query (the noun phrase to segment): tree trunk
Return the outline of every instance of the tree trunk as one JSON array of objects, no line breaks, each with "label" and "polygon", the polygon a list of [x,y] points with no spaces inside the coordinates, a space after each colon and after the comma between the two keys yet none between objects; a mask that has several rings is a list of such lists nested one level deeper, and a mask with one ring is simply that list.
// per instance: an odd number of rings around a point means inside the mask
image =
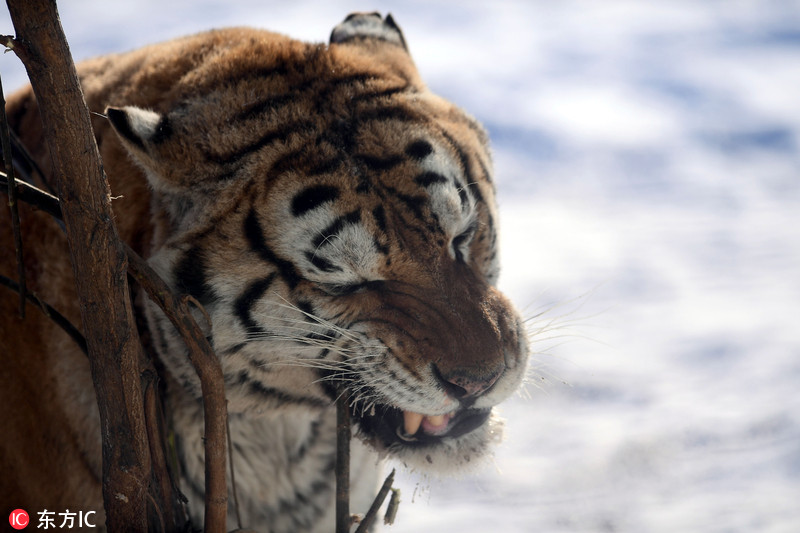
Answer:
[{"label": "tree trunk", "polygon": [[54,0],[8,0],[8,6],[17,36],[11,44],[25,66],[39,104],[59,194],[77,288],[84,332],[88,345],[91,369],[99,407],[103,439],[103,491],[106,513],[106,523],[110,531],[147,531],[147,493],[151,472],[150,455],[146,432],[140,371],[143,355],[128,295],[126,254],[121,246],[113,220],[109,188],[103,170],[76,71],[60,22]]}]

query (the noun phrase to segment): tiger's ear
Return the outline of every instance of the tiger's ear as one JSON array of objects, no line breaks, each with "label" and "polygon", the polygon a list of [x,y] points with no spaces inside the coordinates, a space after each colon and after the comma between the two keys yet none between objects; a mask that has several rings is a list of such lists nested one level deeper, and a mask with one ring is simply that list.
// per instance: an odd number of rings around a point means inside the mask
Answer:
[{"label": "tiger's ear", "polygon": [[352,13],[341,23],[334,28],[330,37],[330,44],[337,44],[370,40],[376,40],[400,46],[408,53],[408,48],[402,32],[389,13],[384,20],[378,12],[371,13]]},{"label": "tiger's ear", "polygon": [[128,106],[120,108],[107,107],[105,113],[109,121],[128,148],[138,152],[149,152],[148,145],[157,144],[167,136],[169,127],[166,117],[155,112],[132,106]]},{"label": "tiger's ear", "polygon": [[162,152],[163,144],[171,135],[171,127],[167,116],[148,110],[132,106],[123,107],[107,107],[105,113],[110,123],[122,142],[125,148],[132,157],[146,172],[149,181],[156,189],[170,188],[167,182],[168,176],[164,176],[161,162],[164,156]]}]

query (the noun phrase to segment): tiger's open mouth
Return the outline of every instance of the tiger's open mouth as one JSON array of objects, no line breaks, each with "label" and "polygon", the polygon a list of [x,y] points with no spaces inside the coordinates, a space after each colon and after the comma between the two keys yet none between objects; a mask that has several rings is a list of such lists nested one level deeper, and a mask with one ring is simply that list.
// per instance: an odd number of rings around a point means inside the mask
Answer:
[{"label": "tiger's open mouth", "polygon": [[398,409],[387,405],[377,406],[368,412],[363,412],[356,404],[350,413],[358,424],[364,436],[371,440],[374,439],[387,448],[400,446],[405,447],[423,447],[435,445],[447,438],[454,439],[476,430],[488,420],[491,414],[491,409],[461,408],[445,415],[427,415]]}]

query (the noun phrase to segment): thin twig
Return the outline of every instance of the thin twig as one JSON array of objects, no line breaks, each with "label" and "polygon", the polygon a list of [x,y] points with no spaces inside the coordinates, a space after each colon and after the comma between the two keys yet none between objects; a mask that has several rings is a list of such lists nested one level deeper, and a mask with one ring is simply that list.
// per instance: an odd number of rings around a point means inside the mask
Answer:
[{"label": "thin twig", "polygon": [[15,166],[16,177],[20,180],[33,184],[34,175],[38,176],[43,185],[47,188],[49,193],[53,194],[54,192],[49,183],[45,181],[44,174],[39,165],[29,152],[18,136],[13,130],[9,129],[9,135],[11,143],[12,159]]},{"label": "thin twig", "polygon": [[[183,525],[186,521],[186,515],[179,499],[167,498],[171,494],[181,494],[173,475],[180,470],[170,467],[167,451],[168,447],[163,414],[163,408],[159,399],[159,378],[155,369],[148,369],[142,373],[146,430],[152,458],[153,470],[151,489],[148,493],[148,498],[155,512],[155,518],[151,513],[148,517],[150,531],[155,530],[165,532],[172,529],[165,524]],[[156,475],[160,472],[166,472],[167,475]],[[154,529],[157,524],[161,529]]]},{"label": "thin twig", "polygon": [[336,480],[336,533],[349,533],[352,522],[349,506],[350,447],[351,429],[349,398],[347,394],[342,394],[336,402],[337,420],[336,430],[337,436],[337,450],[335,470]]},{"label": "thin twig", "polygon": [[[27,300],[34,304],[38,308],[50,319],[70,336],[73,340],[83,352],[84,354],[88,355],[87,343],[81,332],[65,317],[50,305],[40,299],[33,293],[27,291],[26,296]],[[19,284],[8,278],[0,275],[0,284],[18,293],[20,292]]]},{"label": "thin twig", "polygon": [[235,472],[233,460],[233,451],[230,427],[230,420],[229,416],[226,420],[226,422],[228,453],[229,466],[231,478],[231,485],[237,524],[238,529],[242,529],[241,517],[235,478]]},{"label": "thin twig", "polygon": [[356,530],[356,533],[366,533],[374,521],[381,506],[385,500],[393,484],[395,473],[395,468],[391,472],[387,477],[372,504]]},{"label": "thin twig", "polygon": [[391,488],[392,495],[386,510],[384,518],[384,525],[390,525],[394,524],[396,516],[400,501],[400,489]]},{"label": "thin twig", "polygon": [[7,115],[5,111],[5,99],[0,80],[0,146],[7,176],[8,204],[11,211],[12,227],[17,263],[17,273],[19,284],[19,313],[21,318],[25,318],[25,306],[27,291],[19,215],[15,183],[12,152]]},{"label": "thin twig", "polygon": [[[63,222],[62,212],[59,199],[51,194],[23,181],[15,181],[15,190],[17,199],[41,210],[52,216],[57,222]],[[6,187],[9,182],[7,175],[0,171],[0,186]]]}]

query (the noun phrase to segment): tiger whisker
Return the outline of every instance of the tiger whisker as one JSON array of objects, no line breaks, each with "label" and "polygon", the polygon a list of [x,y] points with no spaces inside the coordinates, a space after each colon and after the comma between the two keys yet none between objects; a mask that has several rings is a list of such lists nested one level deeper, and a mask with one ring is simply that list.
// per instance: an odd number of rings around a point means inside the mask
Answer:
[{"label": "tiger whisker", "polygon": [[264,335],[255,335],[247,339],[252,341],[271,340],[278,340],[296,342],[309,346],[315,346],[344,354],[349,353],[358,353],[353,350],[333,344],[324,339],[311,339],[307,337],[275,334],[268,334]]},{"label": "tiger whisker", "polygon": [[301,313],[314,321],[331,329],[339,333],[344,337],[348,338],[355,341],[359,340],[357,336],[348,330],[316,315],[303,310],[293,304],[279,294],[275,293],[285,304],[277,304],[278,306],[290,309]]}]

